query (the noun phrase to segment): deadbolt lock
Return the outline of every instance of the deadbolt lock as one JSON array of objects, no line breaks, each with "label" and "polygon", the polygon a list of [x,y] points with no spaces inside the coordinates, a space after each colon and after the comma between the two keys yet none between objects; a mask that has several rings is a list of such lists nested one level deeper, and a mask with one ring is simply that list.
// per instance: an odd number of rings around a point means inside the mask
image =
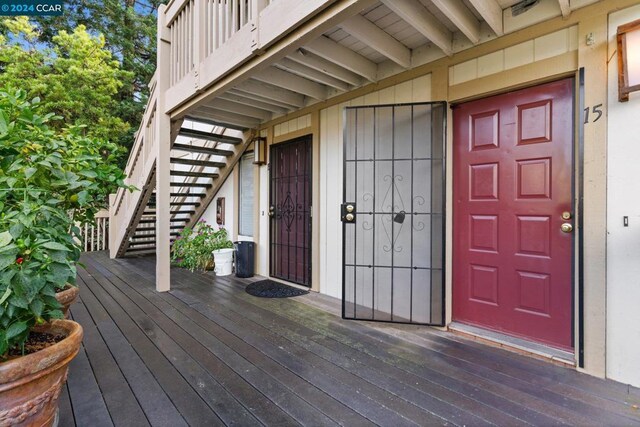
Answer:
[{"label": "deadbolt lock", "polygon": [[561,226],[561,231],[565,233],[569,233],[572,232],[573,228],[572,224],[568,223],[563,223]]},{"label": "deadbolt lock", "polygon": [[356,215],[356,204],[352,202],[346,202],[341,205],[341,221],[344,223],[355,223]]},{"label": "deadbolt lock", "polygon": [[564,211],[562,214],[562,219],[564,220],[568,220],[572,218],[572,216],[571,212],[567,211]]}]

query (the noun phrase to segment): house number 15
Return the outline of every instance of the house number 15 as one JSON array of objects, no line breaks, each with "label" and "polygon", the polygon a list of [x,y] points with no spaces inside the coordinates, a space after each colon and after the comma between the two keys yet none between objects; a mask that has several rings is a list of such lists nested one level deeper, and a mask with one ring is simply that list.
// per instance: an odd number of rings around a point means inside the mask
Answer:
[{"label": "house number 15", "polygon": [[602,110],[602,105],[604,104],[597,104],[592,107],[588,107],[584,109],[584,123],[586,124],[590,122],[589,117],[590,115],[590,110],[595,116],[595,117],[591,122],[597,122],[601,117],[603,113]]}]

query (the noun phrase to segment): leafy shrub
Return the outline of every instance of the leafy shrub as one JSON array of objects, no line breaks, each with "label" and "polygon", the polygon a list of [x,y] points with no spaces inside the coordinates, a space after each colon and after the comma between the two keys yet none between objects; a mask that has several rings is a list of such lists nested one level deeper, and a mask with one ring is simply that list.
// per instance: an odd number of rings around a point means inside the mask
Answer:
[{"label": "leafy shrub", "polygon": [[211,225],[207,224],[204,220],[200,220],[193,229],[188,227],[182,230],[172,247],[172,259],[178,266],[189,269],[192,272],[198,269],[205,271],[212,258],[212,251],[227,248],[233,248],[233,243],[228,238],[228,233],[223,227],[216,231]]},{"label": "leafy shrub", "polygon": [[53,131],[47,123],[62,119],[51,114],[43,114],[37,98],[29,102],[24,91],[8,92],[0,90],[0,357],[11,348],[23,346],[32,326],[63,316],[55,296],[56,290],[63,289],[67,283],[75,283],[76,265],[81,253],[82,243],[77,225],[92,222],[98,210],[107,206],[107,196],[119,187],[125,187],[123,172],[115,166],[118,151],[115,145],[84,137],[81,127],[70,126],[61,131]]}]

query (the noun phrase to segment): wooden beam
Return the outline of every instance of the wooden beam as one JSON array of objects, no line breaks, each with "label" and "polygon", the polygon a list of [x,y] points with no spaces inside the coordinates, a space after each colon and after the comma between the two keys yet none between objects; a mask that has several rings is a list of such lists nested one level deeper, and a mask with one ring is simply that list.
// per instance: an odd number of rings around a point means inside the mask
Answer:
[{"label": "wooden beam", "polygon": [[350,87],[348,84],[327,74],[305,66],[287,58],[284,58],[275,65],[286,71],[314,81],[334,88],[343,91],[348,91]]},{"label": "wooden beam", "polygon": [[222,122],[215,120],[210,117],[203,116],[199,116],[194,114],[190,114],[186,116],[185,115],[185,119],[196,122],[209,125],[214,126],[220,127],[224,129],[232,129],[234,130],[243,131],[247,129],[244,127]]},{"label": "wooden beam", "polygon": [[178,182],[172,181],[171,183],[171,187],[185,187],[194,188],[198,187],[203,188],[209,188],[213,185],[210,183],[188,182]]},{"label": "wooden beam", "polygon": [[[174,143],[171,149],[189,152],[194,152],[212,155],[223,156],[227,157],[233,155],[234,153],[233,151],[220,149],[216,148],[193,145]],[[173,170],[171,175],[177,175]]]},{"label": "wooden beam", "polygon": [[232,101],[217,98],[204,105],[207,106],[212,107],[223,111],[240,114],[246,116],[262,121],[269,121],[272,117],[272,112],[252,106],[237,103]]},{"label": "wooden beam", "polygon": [[277,100],[260,95],[241,90],[234,88],[225,93],[224,96],[231,95],[238,96],[246,99],[253,100],[260,102],[265,103],[276,106],[284,110],[285,114],[299,107],[293,107],[290,105]]},{"label": "wooden beam", "polygon": [[469,0],[470,3],[483,18],[497,36],[501,36],[504,34],[503,19],[503,12],[501,7],[496,0]]},{"label": "wooden beam", "polygon": [[461,0],[431,0],[431,1],[473,44],[477,44],[480,40],[480,22]]},{"label": "wooden beam", "polygon": [[339,44],[325,36],[322,36],[306,45],[304,49],[338,65],[363,77],[372,82],[377,81],[377,64],[346,47]]},{"label": "wooden beam", "polygon": [[228,92],[220,96],[216,99],[221,99],[225,100],[232,101],[239,104],[251,106],[277,114],[285,114],[290,110],[279,106],[274,103],[270,103],[256,100],[240,95],[235,94],[230,92]]},{"label": "wooden beam", "polygon": [[[208,141],[215,141],[223,143],[232,144],[239,144],[243,142],[241,138],[220,134],[213,133],[192,129],[184,128],[179,129],[179,135],[191,138],[203,140]],[[198,121],[197,118],[193,120]]]},{"label": "wooden beam", "polygon": [[273,67],[270,67],[255,75],[253,79],[302,94],[318,100],[325,100],[327,97],[327,90],[325,86],[302,77]]},{"label": "wooden beam", "polygon": [[563,19],[564,19],[568,18],[571,13],[570,0],[558,0]]},{"label": "wooden beam", "polygon": [[[140,227],[136,228],[136,231],[144,231],[142,232],[149,231],[155,231],[155,226],[151,226],[153,227]],[[174,226],[170,226],[170,229],[182,229],[183,227],[184,226],[176,225]]]},{"label": "wooden beam", "polygon": [[226,163],[222,162],[207,161],[184,158],[170,158],[172,164],[177,164],[190,165],[207,167],[222,168],[226,166]]},{"label": "wooden beam", "polygon": [[[169,194],[172,197],[184,197],[186,198],[195,197],[203,198],[207,195],[204,193],[187,193],[173,192]],[[173,222],[186,222],[189,220],[187,219],[178,219],[174,218],[170,221]]]},{"label": "wooden beam", "polygon": [[244,130],[258,127],[262,121],[238,114],[228,112],[205,106],[200,106],[195,110],[195,114],[199,116],[208,117],[220,123],[224,126],[227,124],[234,125]]},{"label": "wooden beam", "polygon": [[346,20],[338,26],[342,29],[359,40],[407,70],[411,66],[411,51],[404,45],[398,41],[379,27],[361,15],[358,14]]},{"label": "wooden beam", "polygon": [[454,53],[452,43],[453,37],[451,32],[417,0],[383,0],[381,1],[402,19],[422,34],[442,50],[446,55],[450,56]]},{"label": "wooden beam", "polygon": [[197,207],[201,204],[197,202],[171,202],[170,206],[193,206]]},{"label": "wooden beam", "polygon": [[171,176],[181,176],[185,177],[204,178],[212,178],[210,179],[216,178],[220,175],[216,173],[197,172],[187,171],[172,170],[171,172]]},{"label": "wooden beam", "polygon": [[[171,274],[170,269],[170,224],[171,220],[170,205],[170,153],[172,141],[171,136],[171,120],[170,115],[166,113],[166,93],[170,86],[169,73],[159,72],[157,76],[157,89],[158,93],[157,104],[157,113],[154,125],[155,142],[156,194],[156,204],[157,208],[156,223],[157,246],[156,257],[156,291],[161,292],[169,291]],[[164,18],[159,17],[164,16],[165,8],[160,6],[158,13],[157,61],[159,70],[166,71],[170,69],[170,44],[162,40],[160,35],[165,26]]]},{"label": "wooden beam", "polygon": [[333,63],[302,49],[298,49],[286,58],[327,75],[357,87],[362,86],[363,80],[360,76]]},{"label": "wooden beam", "polygon": [[235,89],[245,92],[254,94],[268,99],[272,99],[293,107],[301,108],[305,105],[304,96],[298,93],[253,80],[248,80],[237,85]]}]

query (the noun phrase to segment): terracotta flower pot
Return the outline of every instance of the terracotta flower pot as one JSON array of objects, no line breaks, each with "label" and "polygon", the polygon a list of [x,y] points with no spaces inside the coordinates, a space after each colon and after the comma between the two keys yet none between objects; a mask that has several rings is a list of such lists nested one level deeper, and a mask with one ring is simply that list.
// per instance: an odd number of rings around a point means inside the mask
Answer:
[{"label": "terracotta flower pot", "polygon": [[61,291],[56,293],[56,297],[57,301],[63,305],[62,309],[64,314],[65,319],[69,319],[69,309],[72,304],[77,300],[79,293],[79,287],[71,285],[67,285],[65,289]]},{"label": "terracotta flower pot", "polygon": [[49,324],[34,328],[35,331],[67,336],[62,341],[34,353],[0,363],[0,426],[52,426],[57,414],[57,402],[62,386],[66,381],[69,362],[75,357],[79,350],[83,334],[82,327],[78,323],[68,320],[55,320]]}]

